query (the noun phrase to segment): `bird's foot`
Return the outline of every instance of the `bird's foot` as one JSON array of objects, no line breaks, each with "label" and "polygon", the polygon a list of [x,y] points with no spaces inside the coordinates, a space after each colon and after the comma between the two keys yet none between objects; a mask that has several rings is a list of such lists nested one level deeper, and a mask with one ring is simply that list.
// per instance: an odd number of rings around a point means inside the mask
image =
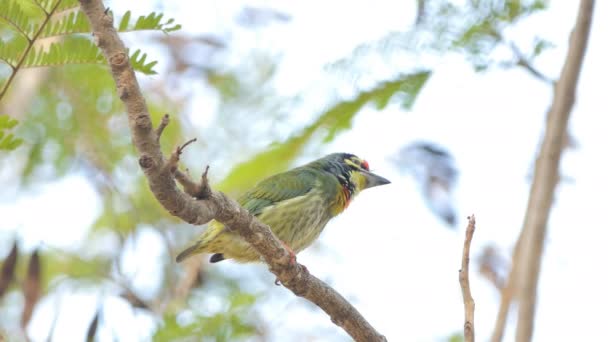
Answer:
[{"label": "bird's foot", "polygon": [[289,254],[289,265],[291,266],[295,266],[296,264],[296,256],[294,252],[285,242],[281,241],[281,242]]},{"label": "bird's foot", "polygon": [[[288,251],[289,255],[289,265],[294,267],[297,265],[295,252],[290,248],[288,244],[282,241],[281,242],[286,250]],[[275,280],[275,285],[279,286],[282,284],[281,283],[278,277]],[[307,271],[307,268],[303,265],[299,265],[306,271]]]},{"label": "bird's foot", "polygon": [[[282,283],[281,282],[278,277],[276,277],[274,282],[276,286],[281,286]],[[303,272],[308,272],[307,267],[301,264],[299,264],[299,266]]]}]

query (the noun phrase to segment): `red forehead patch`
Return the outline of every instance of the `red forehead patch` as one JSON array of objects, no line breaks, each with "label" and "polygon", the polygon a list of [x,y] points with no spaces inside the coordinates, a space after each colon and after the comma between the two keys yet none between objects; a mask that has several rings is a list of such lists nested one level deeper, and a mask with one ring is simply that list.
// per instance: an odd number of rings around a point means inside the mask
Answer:
[{"label": "red forehead patch", "polygon": [[363,160],[361,164],[361,165],[364,169],[369,171],[369,165],[367,161]]}]

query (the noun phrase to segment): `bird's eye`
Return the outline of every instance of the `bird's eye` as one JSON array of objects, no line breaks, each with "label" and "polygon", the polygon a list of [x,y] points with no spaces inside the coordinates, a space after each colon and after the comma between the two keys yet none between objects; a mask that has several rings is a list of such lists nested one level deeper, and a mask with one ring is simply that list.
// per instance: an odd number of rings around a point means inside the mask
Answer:
[{"label": "bird's eye", "polygon": [[366,170],[369,171],[369,165],[367,161],[363,160],[361,163],[361,167]]}]

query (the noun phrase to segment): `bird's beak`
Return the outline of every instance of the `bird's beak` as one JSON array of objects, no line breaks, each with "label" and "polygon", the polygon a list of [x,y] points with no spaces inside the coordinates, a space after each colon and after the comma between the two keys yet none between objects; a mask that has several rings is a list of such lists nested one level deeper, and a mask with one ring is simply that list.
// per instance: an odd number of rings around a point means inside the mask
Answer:
[{"label": "bird's beak", "polygon": [[387,184],[391,183],[390,181],[385,178],[370,172],[366,171],[362,171],[363,176],[365,177],[366,181],[365,189],[373,187]]}]

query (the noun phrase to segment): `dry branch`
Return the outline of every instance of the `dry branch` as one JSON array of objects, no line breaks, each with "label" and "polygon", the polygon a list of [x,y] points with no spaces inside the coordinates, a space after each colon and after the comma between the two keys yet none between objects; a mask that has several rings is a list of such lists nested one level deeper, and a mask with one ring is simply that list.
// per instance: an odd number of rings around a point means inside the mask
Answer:
[{"label": "dry branch", "polygon": [[101,0],[81,0],[81,7],[91,24],[96,41],[108,62],[120,97],[126,107],[133,143],[139,154],[139,163],[147,178],[150,189],[161,205],[172,214],[191,224],[201,225],[215,219],[239,234],[254,247],[283,285],[295,294],[310,300],[326,312],[334,323],[341,327],[356,341],[385,341],[385,337],[378,333],[348,301],[326,284],[309,273],[302,265],[296,264],[290,265],[289,254],[268,228],[235,202],[222,193],[210,190],[206,198],[198,200],[177,188],[173,173],[186,177],[170,167],[166,167],[169,163],[161,152],[158,138],[163,128],[154,130],[148,110],[131,65],[124,45],[113,26],[112,19],[107,13]]},{"label": "dry branch", "polygon": [[459,271],[459,278],[463,299],[465,315],[464,330],[464,342],[474,342],[475,338],[474,327],[474,314],[475,304],[471,293],[469,279],[470,246],[475,229],[475,219],[474,215],[468,216],[468,224],[466,232],[462,255],[461,268]]},{"label": "dry branch", "polygon": [[519,301],[519,311],[516,335],[516,340],[520,342],[530,341],[532,337],[536,300],[536,293],[549,214],[554,198],[554,191],[559,178],[559,163],[561,158],[568,122],[575,99],[575,93],[589,36],[594,0],[581,0],[575,26],[570,38],[568,53],[560,77],[555,86],[553,102],[549,111],[546,123],[545,135],[536,164],[534,175],[521,237],[520,253],[516,263],[515,271],[516,295]]}]

